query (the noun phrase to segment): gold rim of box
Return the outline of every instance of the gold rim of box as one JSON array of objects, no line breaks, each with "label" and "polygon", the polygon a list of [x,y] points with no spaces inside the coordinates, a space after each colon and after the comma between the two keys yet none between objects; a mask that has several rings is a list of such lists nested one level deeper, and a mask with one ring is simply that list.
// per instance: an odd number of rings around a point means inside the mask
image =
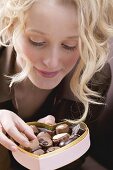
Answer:
[{"label": "gold rim of box", "polygon": [[[18,146],[18,149],[23,152],[33,157],[40,158],[46,157],[50,155],[53,155],[54,153],[54,155],[59,153],[75,145],[81,141],[86,137],[89,132],[89,130],[87,126],[84,122],[81,122],[80,125],[83,125],[85,130],[85,132],[79,137],[72,142],[68,144],[67,145],[60,148],[51,152],[43,154],[44,155],[37,155],[29,152],[23,149]],[[39,124],[45,127],[44,125],[45,125],[45,124],[37,122],[30,122],[27,124],[32,125],[37,125],[38,127]],[[47,126],[51,128],[49,130],[54,127],[51,125],[46,125]],[[60,124],[62,123],[59,123],[56,125]]]}]

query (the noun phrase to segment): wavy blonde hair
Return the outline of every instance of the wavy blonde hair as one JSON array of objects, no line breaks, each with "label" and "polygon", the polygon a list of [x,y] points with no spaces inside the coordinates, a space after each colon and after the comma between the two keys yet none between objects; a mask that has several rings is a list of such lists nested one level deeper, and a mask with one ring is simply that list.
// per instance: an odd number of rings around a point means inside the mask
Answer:
[{"label": "wavy blonde hair", "polygon": [[[74,74],[71,80],[70,85],[72,91],[75,96],[83,103],[84,107],[84,112],[81,118],[75,121],[77,123],[86,119],[87,113],[88,113],[89,103],[100,104],[92,99],[92,96],[100,97],[98,93],[89,89],[87,85],[90,80],[94,74],[102,68],[106,62],[109,51],[108,41],[111,36],[112,38],[113,32],[113,0],[55,0],[65,5],[70,3],[75,6],[75,10],[77,11],[78,22],[79,28],[79,45],[80,57],[80,61]],[[1,0],[0,4],[1,8],[0,13],[0,38],[1,36],[0,43],[3,45],[9,44],[16,45],[16,39],[20,31],[24,29],[25,18],[25,14],[36,1],[38,2],[38,0]],[[14,83],[22,81],[28,74],[30,70],[30,63],[26,60],[26,65],[22,72],[16,75],[12,76],[10,87]]]}]

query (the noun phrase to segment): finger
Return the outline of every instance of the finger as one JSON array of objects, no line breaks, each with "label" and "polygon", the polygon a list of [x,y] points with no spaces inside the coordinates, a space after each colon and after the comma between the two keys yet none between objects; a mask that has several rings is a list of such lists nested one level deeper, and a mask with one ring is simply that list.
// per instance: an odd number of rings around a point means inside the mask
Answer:
[{"label": "finger", "polygon": [[16,151],[17,149],[17,145],[7,137],[6,138],[5,134],[0,131],[0,144],[2,145],[8,149],[12,151]]},{"label": "finger", "polygon": [[5,135],[6,133],[1,123],[0,124],[0,132],[3,132]]},{"label": "finger", "polygon": [[10,125],[12,126],[8,126],[4,128],[8,135],[10,136],[17,142],[23,146],[29,146],[30,144],[30,143],[27,137],[20,132],[18,130],[15,126],[16,125]]},{"label": "finger", "polygon": [[[16,125],[19,130],[27,136],[29,140],[32,140],[36,138],[36,137],[32,128],[28,125],[21,119],[19,119],[17,124]],[[21,126],[20,127],[20,125],[21,125]]]}]

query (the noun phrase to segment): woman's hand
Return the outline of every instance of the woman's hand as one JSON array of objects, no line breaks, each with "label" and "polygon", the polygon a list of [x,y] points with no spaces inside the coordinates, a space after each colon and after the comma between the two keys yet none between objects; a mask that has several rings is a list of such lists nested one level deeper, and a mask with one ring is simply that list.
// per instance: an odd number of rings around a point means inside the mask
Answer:
[{"label": "woman's hand", "polygon": [[8,110],[0,110],[0,144],[1,144],[8,149],[12,151],[16,151],[17,150],[17,146],[12,140],[7,137],[6,133],[11,137],[17,142],[22,145],[26,147],[26,146],[28,147],[30,143],[29,144],[29,140],[32,140],[36,138],[36,136],[35,136],[33,131],[31,127],[24,122],[21,118],[14,113]]},{"label": "woman's hand", "polygon": [[49,115],[45,117],[38,120],[38,122],[45,123],[45,124],[54,125],[55,123],[55,117],[51,115]]}]

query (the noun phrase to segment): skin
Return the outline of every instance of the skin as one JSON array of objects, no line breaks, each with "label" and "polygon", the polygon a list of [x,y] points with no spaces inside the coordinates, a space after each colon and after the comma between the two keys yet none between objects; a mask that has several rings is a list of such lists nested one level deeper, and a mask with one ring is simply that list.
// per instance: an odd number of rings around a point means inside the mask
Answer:
[{"label": "skin", "polygon": [[[18,47],[16,45],[14,46],[17,53],[17,65],[20,70],[25,66],[26,59],[30,61],[32,67],[28,77],[30,81],[22,87],[23,88],[16,92],[21,92],[18,94],[26,96],[23,91],[26,91],[26,94],[29,95],[29,100],[28,102],[26,97],[24,101],[20,99],[16,99],[18,100],[24,105],[20,108],[24,107],[23,112],[20,113],[25,113],[31,115],[33,114],[33,109],[38,107],[37,101],[40,97],[40,105],[43,103],[48,94],[42,94],[43,90],[50,91],[59,84],[64,77],[74,68],[79,57],[78,44],[78,31],[76,15],[75,8],[72,6],[58,4],[58,1],[54,0],[40,0],[34,4],[27,14],[27,18],[25,24],[25,31],[21,32],[18,38]],[[14,140],[19,142],[21,145],[25,146],[29,145],[29,140],[36,138],[32,130],[21,118],[14,113],[8,110],[0,110],[0,143],[8,149],[14,151],[17,149],[16,144],[11,141],[5,134],[6,131]],[[38,121],[50,124],[54,124],[55,120],[53,116],[50,115]],[[36,95],[34,99],[31,89],[31,84],[35,85],[34,92]],[[29,101],[31,102],[34,104],[30,114],[29,114]],[[18,52],[18,48],[22,51],[24,55]],[[40,96],[38,90],[42,90]],[[33,96],[33,100],[31,99],[30,96]],[[22,135],[23,132],[26,136]],[[28,110],[24,110],[27,108]]]},{"label": "skin", "polygon": [[53,1],[49,0],[46,1],[42,0],[43,1],[36,2],[32,7],[27,15],[27,18],[25,26],[25,31],[20,34],[19,39],[18,39],[20,48],[24,54],[25,57],[26,58],[22,57],[18,52],[17,64],[21,66],[23,69],[25,62],[25,58],[29,60],[32,66],[30,74],[28,76],[32,83],[36,86],[41,89],[52,89],[58,85],[61,81],[74,67],[79,57],[78,46],[78,34],[77,25],[76,12],[74,7],[72,6],[66,6],[57,4],[57,1]]}]

